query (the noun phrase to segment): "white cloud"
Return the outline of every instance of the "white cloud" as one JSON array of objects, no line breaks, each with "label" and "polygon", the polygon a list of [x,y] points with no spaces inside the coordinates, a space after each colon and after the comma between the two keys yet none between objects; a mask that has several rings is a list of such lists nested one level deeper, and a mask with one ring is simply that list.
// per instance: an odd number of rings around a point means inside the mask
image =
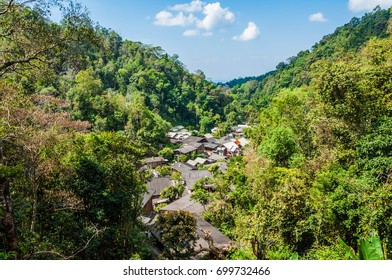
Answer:
[{"label": "white cloud", "polygon": [[213,35],[213,33],[211,32],[203,32],[199,29],[190,29],[183,32],[183,36],[190,37],[194,37],[198,36],[209,37]]},{"label": "white cloud", "polygon": [[177,13],[179,14],[174,15],[170,12],[166,11],[160,11],[155,17],[154,25],[155,24],[161,26],[188,26],[194,24],[197,20],[197,18],[191,14],[190,13],[187,17],[183,12]]},{"label": "white cloud", "polygon": [[233,40],[244,41],[248,41],[253,40],[259,37],[261,33],[260,30],[257,25],[253,22],[249,22],[247,27],[243,32],[241,35],[233,37]]},{"label": "white cloud", "polygon": [[200,34],[200,30],[194,29],[190,29],[192,30],[187,30],[183,32],[183,36],[189,37],[193,37],[201,35]]},{"label": "white cloud", "polygon": [[187,29],[189,30],[185,30],[184,33],[181,34],[187,37],[193,37],[200,36],[200,30],[198,29]]},{"label": "white cloud", "polygon": [[392,0],[349,0],[349,2],[348,6],[350,10],[354,12],[365,11],[369,11],[373,10],[376,6],[380,6],[382,8],[388,8],[392,6]]},{"label": "white cloud", "polygon": [[231,23],[234,21],[235,17],[234,13],[233,13],[228,9],[230,8],[222,8],[220,3],[216,1],[216,3],[209,4],[204,7],[203,14],[205,15],[204,19],[200,22],[199,21],[198,27],[206,30],[210,30],[216,26],[219,22],[224,22]]},{"label": "white cloud", "polygon": [[170,10],[175,11],[181,11],[189,13],[199,12],[203,11],[203,9],[206,4],[206,3],[199,0],[193,0],[191,3],[179,4],[173,6],[169,8]]},{"label": "white cloud", "polygon": [[235,14],[228,8],[222,7],[220,2],[216,2],[207,4],[201,0],[193,0],[187,3],[174,5],[169,7],[165,10],[158,12],[155,16],[154,25],[171,27],[175,26],[188,27],[188,29],[183,32],[183,36],[193,37],[194,36],[212,36],[215,28],[220,25],[233,23],[235,19]]},{"label": "white cloud", "polygon": [[324,15],[325,14],[323,14],[319,12],[314,14],[313,14],[309,16],[309,21],[314,22],[326,22],[328,21]]}]

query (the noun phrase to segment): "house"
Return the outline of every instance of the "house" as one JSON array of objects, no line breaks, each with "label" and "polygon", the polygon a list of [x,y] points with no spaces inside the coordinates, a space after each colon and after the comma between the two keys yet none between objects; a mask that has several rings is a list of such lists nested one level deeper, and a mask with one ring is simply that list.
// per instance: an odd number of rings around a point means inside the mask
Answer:
[{"label": "house", "polygon": [[197,152],[197,147],[195,147],[191,145],[184,145],[179,148],[174,150],[174,154],[178,156],[183,155],[190,155]]},{"label": "house", "polygon": [[218,148],[221,145],[214,143],[205,143],[203,144],[204,146],[204,152],[209,155],[210,155],[216,152]]},{"label": "house", "polygon": [[181,144],[184,139],[186,139],[189,135],[186,133],[177,133],[172,137],[170,137],[170,142],[173,144]]},{"label": "house", "polygon": [[215,145],[216,144],[222,145],[229,142],[235,141],[235,137],[231,134],[224,136],[219,139],[215,141]]},{"label": "house", "polygon": [[199,180],[205,178],[211,178],[213,177],[212,173],[207,170],[190,170],[190,171],[182,173],[182,177],[185,182],[188,192],[192,192],[194,184]]},{"label": "house", "polygon": [[175,212],[181,210],[187,211],[195,217],[197,222],[196,226],[198,238],[195,248],[209,248],[209,244],[204,238],[204,232],[208,232],[211,236],[215,247],[222,249],[229,246],[233,242],[217,229],[205,220],[200,217],[204,211],[204,207],[200,203],[192,201],[190,198],[190,195],[184,195],[183,197],[164,207],[160,209],[160,213],[167,212]]},{"label": "house", "polygon": [[178,135],[177,134],[176,132],[170,132],[166,133],[166,136],[170,138],[174,138]]},{"label": "house", "polygon": [[226,152],[226,156],[232,157],[233,156],[237,156],[240,152],[240,147],[234,142],[230,142],[223,144],[227,151]]},{"label": "house", "polygon": [[167,177],[162,177],[152,178],[152,180],[148,182],[146,186],[147,190],[151,190],[155,191],[154,196],[158,196],[159,197],[162,190],[167,187],[172,185],[172,181],[170,180],[169,176],[165,176]]},{"label": "house", "polygon": [[201,164],[206,165],[204,164],[208,163],[208,159],[198,157],[198,158],[195,159],[195,161],[197,164]]},{"label": "house", "polygon": [[186,163],[175,163],[172,165],[172,169],[173,169],[181,173],[181,174],[191,171],[189,170],[194,170],[197,168],[194,166],[190,165]]},{"label": "house", "polygon": [[160,197],[162,190],[169,186],[175,185],[173,183],[168,176],[164,177],[158,177],[152,178],[152,180],[148,182],[146,186],[148,193],[144,196],[143,201],[143,212],[145,213],[149,213],[153,211],[156,205],[168,202],[168,199],[162,198]]},{"label": "house", "polygon": [[245,139],[247,138],[241,137],[243,138],[239,138],[238,140],[240,144],[241,147],[244,147],[248,145],[249,144],[249,140]]},{"label": "house", "polygon": [[191,155],[192,153],[201,154],[204,152],[204,147],[203,143],[194,142],[190,142],[183,145],[179,148],[175,150],[174,149],[174,154],[178,156],[181,155]]},{"label": "house", "polygon": [[176,126],[171,129],[170,128],[170,132],[179,132],[181,130],[185,129],[184,126],[178,125],[180,126]]},{"label": "house", "polygon": [[186,194],[177,200],[160,209],[160,213],[169,211],[170,212],[174,212],[180,210],[184,210],[190,212],[192,215],[197,216],[201,216],[204,210],[204,207],[199,203],[191,200],[190,198],[190,194]]},{"label": "house", "polygon": [[182,178],[187,188],[188,192],[190,192],[193,190],[193,186],[195,182],[203,178],[208,177],[213,177],[212,173],[207,170],[197,170],[195,166],[191,165],[188,163],[176,163],[171,167],[175,170],[181,173]]},{"label": "house", "polygon": [[224,156],[228,155],[227,154],[227,148],[225,146],[221,146],[219,147],[218,147],[216,151],[217,155]]},{"label": "house", "polygon": [[196,152],[197,154],[201,154],[204,153],[205,147],[204,149],[204,144],[202,143],[197,142],[194,142],[187,144],[190,145],[196,148]]},{"label": "house", "polygon": [[188,164],[196,167],[201,164],[203,164],[203,165],[207,163],[208,163],[208,159],[202,158],[197,158],[194,160],[188,160],[187,163]]},{"label": "house", "polygon": [[166,135],[169,139],[170,137],[170,142],[174,144],[179,144],[183,143],[183,141],[192,135],[192,132],[186,129],[182,126],[175,126],[177,127],[173,127]]},{"label": "house", "polygon": [[197,233],[199,237],[195,246],[195,248],[209,248],[209,244],[208,243],[204,238],[205,235],[204,232],[208,232],[210,234],[213,241],[215,247],[220,249],[227,248],[232,244],[233,244],[232,240],[231,240],[216,228],[205,220],[199,217],[196,217],[197,225]]},{"label": "house", "polygon": [[203,143],[208,142],[207,140],[202,137],[190,136],[183,140],[184,145],[185,144],[199,143]]},{"label": "house", "polygon": [[215,143],[216,141],[216,140],[213,136],[212,134],[206,134],[202,137],[209,143]]},{"label": "house", "polygon": [[147,168],[153,169],[159,166],[161,166],[168,160],[166,160],[162,157],[150,157],[152,158],[148,158],[144,159],[145,165],[146,163]]},{"label": "house", "polygon": [[211,163],[216,163],[214,162],[225,160],[227,159],[226,156],[218,154],[213,154],[208,157],[210,158],[208,158]]},{"label": "house", "polygon": [[195,167],[197,167],[198,163],[196,161],[192,160],[188,160],[186,163]]},{"label": "house", "polygon": [[148,192],[144,195],[142,203],[142,211],[145,215],[146,214],[153,212],[154,209],[153,204],[153,198],[156,191],[154,190],[148,190]]},{"label": "house", "polygon": [[232,126],[231,130],[234,135],[238,136],[242,136],[244,132],[245,128],[246,129],[251,127],[247,125],[238,125],[233,127]]}]

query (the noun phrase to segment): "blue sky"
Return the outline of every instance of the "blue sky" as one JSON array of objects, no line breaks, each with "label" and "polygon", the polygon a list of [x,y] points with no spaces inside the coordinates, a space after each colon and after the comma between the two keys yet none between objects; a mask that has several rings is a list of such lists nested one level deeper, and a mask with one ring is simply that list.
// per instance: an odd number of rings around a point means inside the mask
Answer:
[{"label": "blue sky", "polygon": [[252,1],[242,0],[142,0],[79,0],[90,12],[92,20],[119,33],[123,38],[162,47],[169,55],[177,54],[186,67],[192,72],[201,69],[209,80],[216,81],[227,81],[238,77],[257,76],[274,69],[276,65],[303,50],[309,49],[325,35],[332,33],[337,27],[347,23],[353,16],[360,17],[378,5],[384,8],[392,6],[392,0],[256,0]]}]

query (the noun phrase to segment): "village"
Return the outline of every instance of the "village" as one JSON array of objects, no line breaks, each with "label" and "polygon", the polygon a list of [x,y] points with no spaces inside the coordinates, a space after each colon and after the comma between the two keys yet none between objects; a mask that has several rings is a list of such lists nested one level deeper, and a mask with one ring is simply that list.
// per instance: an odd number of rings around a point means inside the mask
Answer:
[{"label": "village", "polygon": [[182,126],[173,127],[166,135],[172,143],[179,147],[173,150],[174,158],[171,163],[162,156],[151,157],[144,160],[144,168],[152,172],[152,178],[147,183],[147,192],[142,201],[143,211],[142,219],[144,224],[148,226],[149,230],[148,234],[156,239],[159,248],[163,249],[165,245],[161,241],[159,232],[155,228],[156,215],[166,212],[175,212],[181,210],[188,211],[197,220],[197,231],[198,239],[196,247],[200,249],[207,249],[212,246],[220,250],[227,249],[232,243],[232,241],[212,225],[202,218],[206,206],[192,197],[196,183],[204,181],[204,188],[211,192],[211,187],[208,183],[209,178],[212,178],[216,171],[226,173],[229,159],[242,154],[244,149],[250,143],[244,136],[244,130],[250,127],[246,125],[238,125],[231,128],[231,133],[220,138],[216,139],[213,135],[216,129],[212,129],[211,134],[206,134],[202,136],[193,136],[193,132],[188,130]]}]

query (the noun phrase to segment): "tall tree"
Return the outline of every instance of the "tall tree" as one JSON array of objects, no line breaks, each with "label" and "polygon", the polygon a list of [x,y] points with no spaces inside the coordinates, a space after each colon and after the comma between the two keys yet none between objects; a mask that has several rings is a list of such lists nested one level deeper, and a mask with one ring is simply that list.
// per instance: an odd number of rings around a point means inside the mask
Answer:
[{"label": "tall tree", "polygon": [[[94,33],[91,21],[80,5],[71,1],[39,0],[34,1],[2,0],[0,3],[0,40],[2,47],[2,51],[0,55],[0,76],[9,73],[16,72],[20,73],[24,70],[39,70],[42,64],[46,64],[53,60],[53,53],[66,52],[72,43],[91,37]],[[61,26],[51,22],[47,19],[50,14],[49,10],[54,7],[58,7],[63,14]]]}]

